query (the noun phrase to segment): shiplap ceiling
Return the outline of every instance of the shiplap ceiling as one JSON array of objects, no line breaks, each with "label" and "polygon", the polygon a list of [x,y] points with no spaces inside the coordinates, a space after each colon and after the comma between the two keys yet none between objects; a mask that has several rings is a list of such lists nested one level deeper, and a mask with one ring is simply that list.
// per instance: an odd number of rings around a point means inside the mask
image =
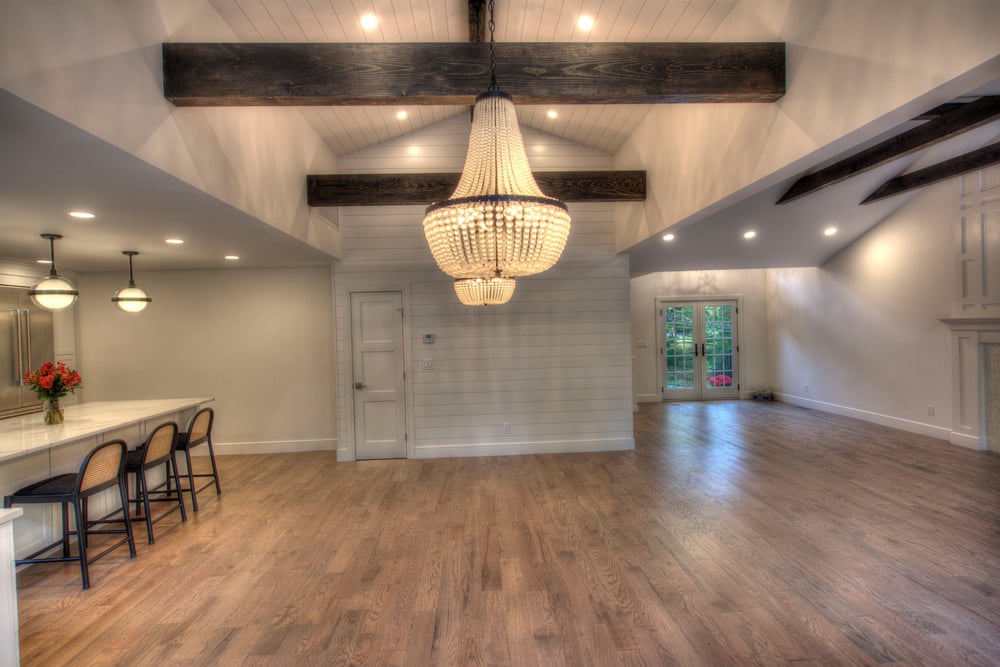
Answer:
[{"label": "shiplap ceiling", "polygon": [[[468,0],[210,0],[242,42],[468,42]],[[495,11],[497,42],[574,42],[708,41],[738,0],[497,0]],[[315,107],[302,110],[305,117],[339,157],[419,129],[468,110],[460,106]],[[650,108],[646,105],[587,105],[542,107],[518,106],[519,123],[609,153],[616,152]],[[377,28],[366,32],[361,26],[361,16],[373,12],[379,20]],[[577,20],[583,13],[594,18],[594,28],[587,33],[577,28]],[[405,121],[395,118],[399,110],[408,112]],[[547,117],[550,110],[557,111],[557,119]],[[503,71],[497,77],[503,89]]]}]

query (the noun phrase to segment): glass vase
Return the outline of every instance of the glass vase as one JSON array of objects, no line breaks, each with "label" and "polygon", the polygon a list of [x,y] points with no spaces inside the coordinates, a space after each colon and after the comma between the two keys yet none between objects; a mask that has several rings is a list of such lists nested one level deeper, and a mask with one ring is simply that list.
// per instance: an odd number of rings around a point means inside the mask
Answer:
[{"label": "glass vase", "polygon": [[44,401],[43,412],[43,420],[45,424],[62,424],[64,420],[64,412],[59,402],[59,398],[49,398]]}]

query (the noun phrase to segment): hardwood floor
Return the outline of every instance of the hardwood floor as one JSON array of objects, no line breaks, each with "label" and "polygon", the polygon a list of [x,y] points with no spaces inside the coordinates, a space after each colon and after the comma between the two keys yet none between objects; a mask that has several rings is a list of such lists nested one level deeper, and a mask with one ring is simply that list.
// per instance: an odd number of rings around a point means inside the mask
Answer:
[{"label": "hardwood floor", "polygon": [[1000,665],[1000,456],[958,448],[938,440],[772,402],[644,404],[635,419],[636,451],[594,454],[338,463],[332,453],[220,457],[224,496],[205,491],[199,512],[182,525],[176,514],[158,524],[155,546],[140,538],[135,561],[121,549],[92,566],[92,590],[81,592],[76,565],[35,567],[18,572],[23,665],[685,665]]}]

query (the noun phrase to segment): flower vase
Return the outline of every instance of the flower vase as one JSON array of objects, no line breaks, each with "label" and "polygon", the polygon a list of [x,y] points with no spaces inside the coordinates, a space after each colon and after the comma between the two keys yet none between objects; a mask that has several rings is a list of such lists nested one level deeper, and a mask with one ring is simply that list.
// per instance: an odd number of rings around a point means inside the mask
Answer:
[{"label": "flower vase", "polygon": [[44,423],[49,425],[62,424],[64,420],[64,412],[59,402],[58,398],[45,399],[43,410],[43,419]]}]

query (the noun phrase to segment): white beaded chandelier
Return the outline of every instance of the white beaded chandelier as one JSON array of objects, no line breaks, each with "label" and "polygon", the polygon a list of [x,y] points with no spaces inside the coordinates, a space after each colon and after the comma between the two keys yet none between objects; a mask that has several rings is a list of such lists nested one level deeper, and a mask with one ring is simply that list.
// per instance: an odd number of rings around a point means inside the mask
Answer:
[{"label": "white beaded chandelier", "polygon": [[530,171],[511,96],[499,90],[495,77],[493,0],[489,2],[491,84],[487,91],[477,96],[466,161],[458,186],[449,199],[433,204],[426,209],[424,232],[435,260],[442,271],[456,279],[455,289],[460,301],[467,305],[496,305],[509,302],[514,290],[516,277],[539,273],[553,266],[563,252],[570,229],[570,218],[565,203],[541,193]]}]

